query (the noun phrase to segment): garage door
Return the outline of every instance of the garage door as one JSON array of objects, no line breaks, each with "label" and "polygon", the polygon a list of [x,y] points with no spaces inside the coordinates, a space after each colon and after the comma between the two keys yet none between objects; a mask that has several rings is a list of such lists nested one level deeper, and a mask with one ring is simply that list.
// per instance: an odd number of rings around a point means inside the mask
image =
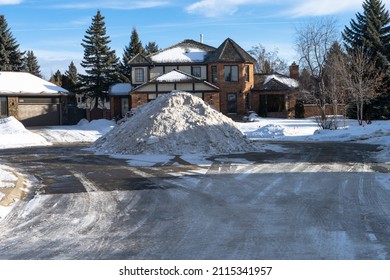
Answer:
[{"label": "garage door", "polygon": [[60,125],[60,116],[61,112],[60,108],[60,104],[56,102],[58,100],[53,98],[50,103],[46,98],[30,100],[19,98],[18,112],[19,120],[26,126],[37,126]]}]

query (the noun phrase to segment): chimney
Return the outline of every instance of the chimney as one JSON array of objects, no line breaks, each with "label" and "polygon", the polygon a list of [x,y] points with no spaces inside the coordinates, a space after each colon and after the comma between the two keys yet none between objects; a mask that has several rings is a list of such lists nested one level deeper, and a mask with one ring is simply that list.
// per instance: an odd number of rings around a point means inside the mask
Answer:
[{"label": "chimney", "polygon": [[200,43],[204,44],[203,43],[204,41],[204,37],[203,34],[200,34]]},{"label": "chimney", "polygon": [[298,80],[299,80],[299,75],[300,77],[299,70],[299,65],[297,65],[294,61],[289,68],[290,74],[290,78],[292,78]]}]

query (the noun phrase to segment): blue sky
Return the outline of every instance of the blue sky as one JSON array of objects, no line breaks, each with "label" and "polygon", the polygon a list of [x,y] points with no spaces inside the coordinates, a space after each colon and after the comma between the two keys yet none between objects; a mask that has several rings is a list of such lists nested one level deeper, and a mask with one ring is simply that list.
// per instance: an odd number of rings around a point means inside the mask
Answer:
[{"label": "blue sky", "polygon": [[[204,43],[217,47],[229,36],[245,49],[250,50],[254,45],[262,44],[268,51],[278,49],[279,55],[290,63],[298,58],[295,51],[294,41],[295,29],[313,16],[333,16],[338,19],[341,31],[355,17],[355,13],[361,11],[362,0],[206,0],[184,0],[180,1],[166,0],[89,0],[85,1],[75,0],[0,0],[0,14],[5,15],[12,33],[20,45],[21,50],[32,50],[38,58],[42,72],[46,78],[58,69],[64,72],[72,60],[78,65],[84,55],[81,43],[86,31],[91,24],[91,20],[99,8],[105,19],[108,34],[111,39],[110,47],[116,50],[118,56],[122,57],[123,48],[129,44],[131,31],[135,26],[143,44],[154,40],[162,49],[186,39],[199,40],[200,34],[204,34]],[[381,0],[389,8],[390,0]],[[78,66],[79,73],[83,70]]]}]

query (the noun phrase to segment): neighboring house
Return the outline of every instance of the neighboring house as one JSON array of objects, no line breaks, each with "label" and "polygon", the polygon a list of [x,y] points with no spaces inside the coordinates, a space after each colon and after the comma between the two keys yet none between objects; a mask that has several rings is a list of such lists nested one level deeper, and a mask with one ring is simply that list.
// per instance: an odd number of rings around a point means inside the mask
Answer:
[{"label": "neighboring house", "polygon": [[[148,56],[136,55],[129,63],[132,70],[132,83],[136,88],[131,92],[132,106],[135,107],[150,101],[160,94],[164,94],[172,90],[186,90],[199,96],[225,114],[244,114],[248,106],[245,100],[254,84],[254,66],[255,60],[245,51],[231,39],[228,38],[217,48],[212,47],[192,40],[186,40],[154,54]],[[161,76],[173,71],[172,76],[182,75],[183,80],[167,81],[166,76]]]},{"label": "neighboring house", "polygon": [[12,116],[19,120],[26,126],[34,126],[59,125],[67,123],[67,99],[70,94],[67,90],[31,74],[23,72],[0,72],[0,117],[5,117]]},{"label": "neighboring house", "polygon": [[250,109],[256,111],[261,117],[279,117],[288,118],[295,117],[295,112],[296,96],[299,91],[299,67],[294,62],[290,67],[290,77],[276,73],[272,74],[255,74],[254,78],[255,82],[250,94]]}]

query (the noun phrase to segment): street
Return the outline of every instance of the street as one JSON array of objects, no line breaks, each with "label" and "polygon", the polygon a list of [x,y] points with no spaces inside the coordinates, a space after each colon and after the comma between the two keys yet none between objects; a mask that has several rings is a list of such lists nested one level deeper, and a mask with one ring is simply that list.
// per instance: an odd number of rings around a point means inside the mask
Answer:
[{"label": "street", "polygon": [[263,152],[209,157],[211,165],[186,164],[180,157],[175,157],[167,164],[150,167],[130,167],[125,160],[95,155],[85,150],[83,146],[61,146],[4,150],[0,153],[0,163],[13,167],[25,174],[32,184],[27,195],[0,224],[0,259],[277,259],[390,259],[390,192],[388,167],[374,161],[373,156],[378,146],[352,143],[298,143],[274,142],[275,149]]}]

